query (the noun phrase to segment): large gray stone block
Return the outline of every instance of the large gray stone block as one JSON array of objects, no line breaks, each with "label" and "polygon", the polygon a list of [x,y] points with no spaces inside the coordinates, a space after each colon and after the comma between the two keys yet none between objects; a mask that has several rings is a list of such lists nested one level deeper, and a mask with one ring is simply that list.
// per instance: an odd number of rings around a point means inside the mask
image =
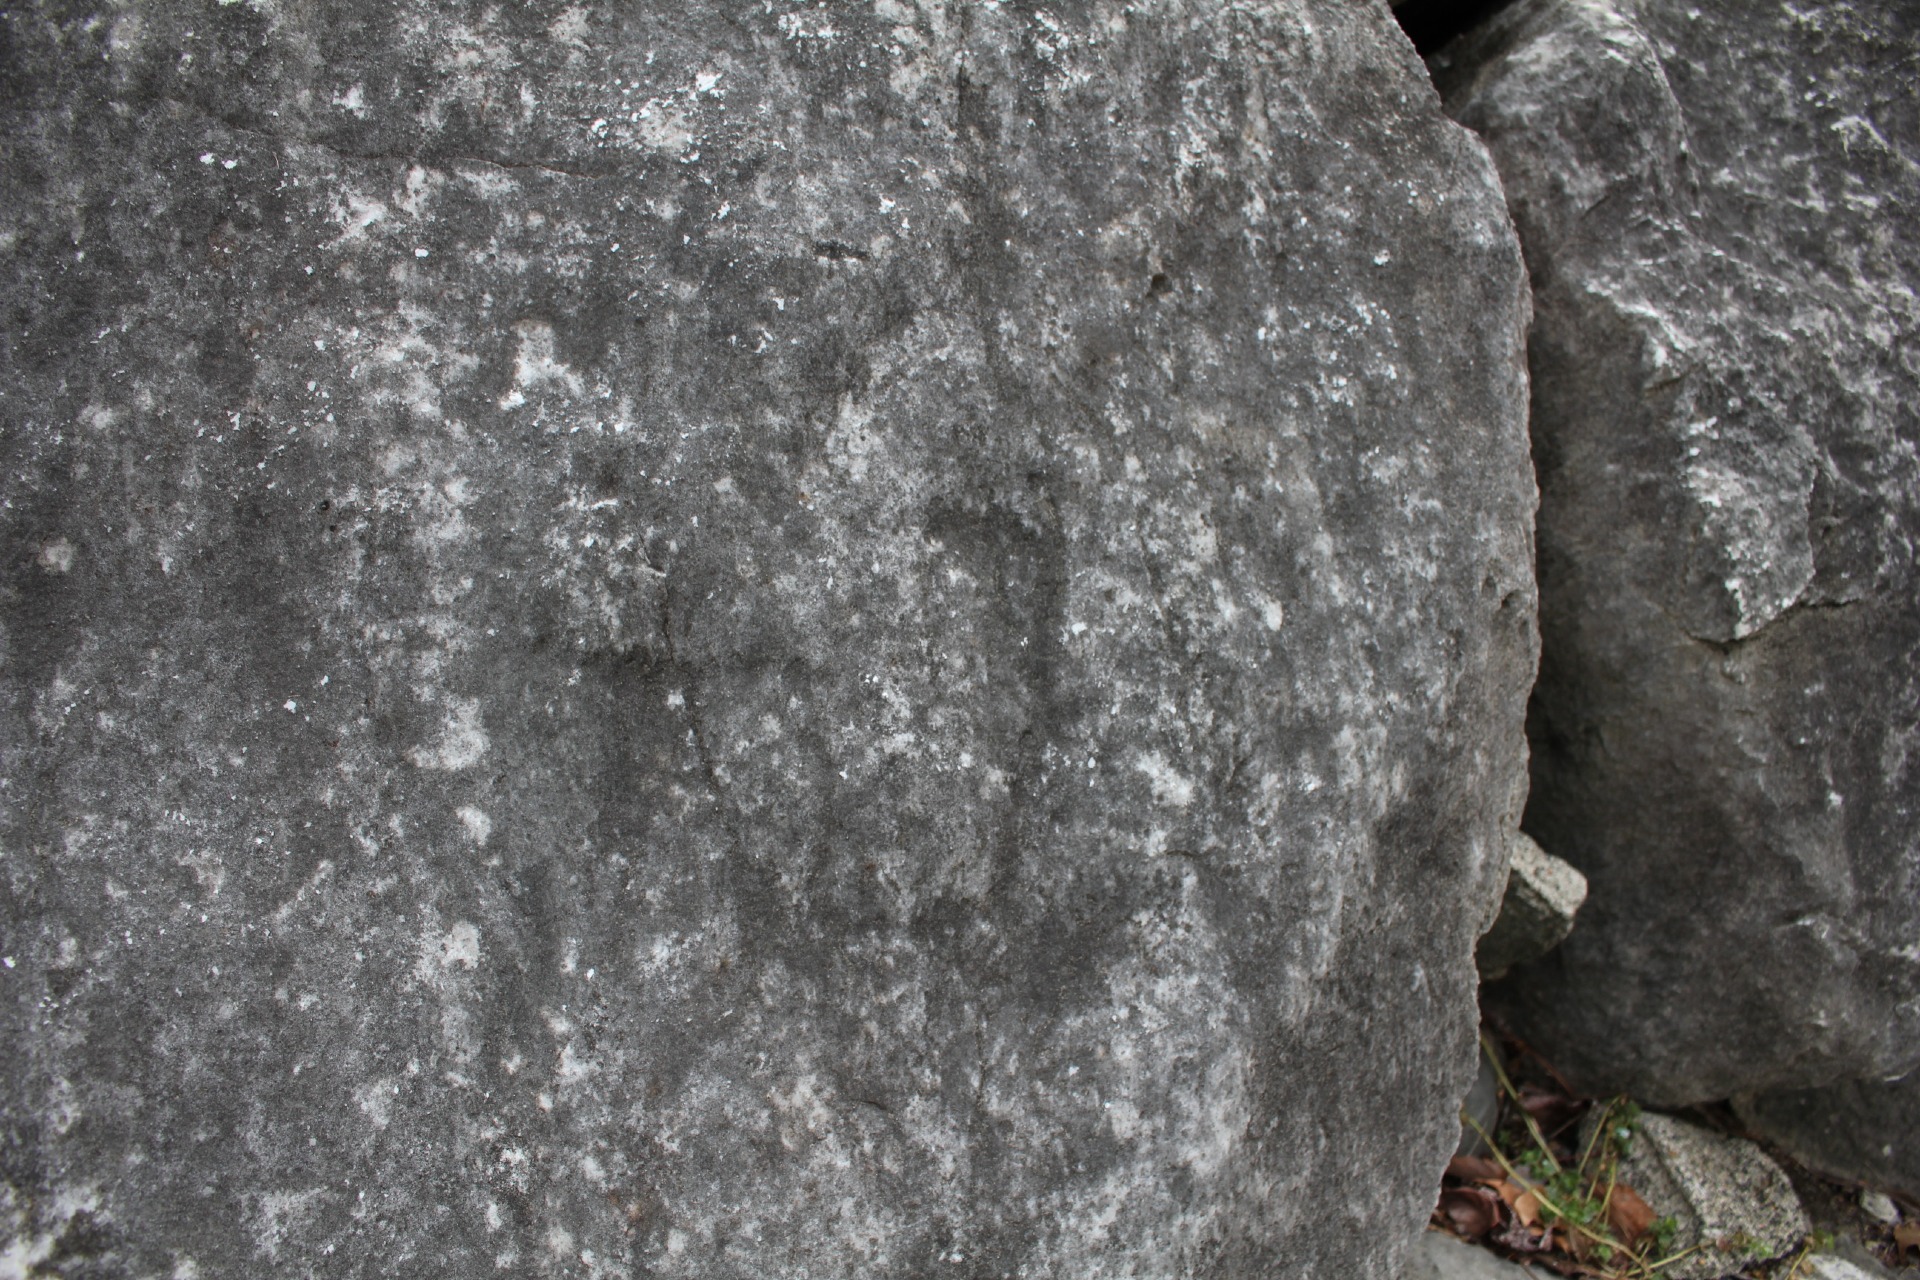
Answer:
[{"label": "large gray stone block", "polygon": [[1522,710],[1534,655],[1521,259],[1485,152],[1444,115],[1384,4],[491,4],[260,3],[13,7],[0,66],[0,315],[5,315],[0,1060],[5,1249],[85,1275],[1393,1276],[1429,1208],[1473,1065],[1473,938],[1490,918],[1524,784]]},{"label": "large gray stone block", "polygon": [[1527,254],[1537,309],[1531,336],[1534,453],[1541,484],[1542,675],[1530,722],[1534,775],[1526,828],[1587,876],[1591,892],[1568,941],[1491,993],[1519,1031],[1586,1088],[1670,1104],[1901,1072],[1920,1056],[1920,590],[1913,559],[1920,518],[1920,78],[1913,74],[1920,8],[1872,2],[1637,4],[1582,0],[1524,0],[1435,59],[1450,111],[1483,135],[1495,155]]}]

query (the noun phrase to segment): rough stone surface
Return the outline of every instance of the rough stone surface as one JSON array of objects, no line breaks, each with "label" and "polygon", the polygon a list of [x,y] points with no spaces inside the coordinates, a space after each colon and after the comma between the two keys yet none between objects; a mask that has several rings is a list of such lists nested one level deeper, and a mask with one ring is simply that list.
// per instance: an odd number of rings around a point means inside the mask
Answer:
[{"label": "rough stone surface", "polygon": [[1677,1280],[1713,1280],[1761,1259],[1782,1257],[1799,1244],[1810,1228],[1807,1216],[1785,1172],[1753,1142],[1716,1133],[1701,1126],[1657,1113],[1642,1113],[1628,1156],[1621,1161],[1620,1178],[1637,1190],[1658,1215],[1675,1217],[1674,1251],[1681,1252],[1703,1244],[1710,1246],[1662,1270]]},{"label": "rough stone surface", "polygon": [[1434,60],[1450,110],[1493,149],[1522,238],[1535,291],[1533,433],[1541,489],[1542,678],[1529,721],[1534,773],[1526,829],[1588,876],[1592,892],[1570,939],[1491,994],[1515,1027],[1582,1087],[1669,1104],[1903,1072],[1920,1052],[1920,587],[1913,562],[1920,512],[1920,128],[1920,7],[1877,0],[1635,5],[1588,0],[1523,0]]},{"label": "rough stone surface", "polygon": [[1404,1280],[1524,1280],[1542,1273],[1512,1262],[1494,1253],[1441,1232],[1429,1231],[1422,1235],[1404,1272]]},{"label": "rough stone surface", "polygon": [[80,1275],[1261,1276],[1393,1276],[1429,1208],[1473,1066],[1473,940],[1491,915],[1524,785],[1522,711],[1534,658],[1521,258],[1485,151],[1447,118],[1385,6],[1306,3],[479,5],[15,5],[0,17],[0,315],[5,315],[0,1044],[4,1248]]},{"label": "rough stone surface", "polygon": [[1540,958],[1562,942],[1569,933],[1588,891],[1584,876],[1564,860],[1554,857],[1523,833],[1515,832],[1510,841],[1509,873],[1500,908],[1493,925],[1476,946],[1476,962],[1483,980],[1498,979],[1514,965]]},{"label": "rough stone surface", "polygon": [[1898,1191],[1920,1201],[1920,1071],[1901,1080],[1885,1082],[1847,1082],[1820,1089],[1772,1093],[1734,1099],[1734,1106],[1743,1121],[1806,1164],[1836,1177]]}]

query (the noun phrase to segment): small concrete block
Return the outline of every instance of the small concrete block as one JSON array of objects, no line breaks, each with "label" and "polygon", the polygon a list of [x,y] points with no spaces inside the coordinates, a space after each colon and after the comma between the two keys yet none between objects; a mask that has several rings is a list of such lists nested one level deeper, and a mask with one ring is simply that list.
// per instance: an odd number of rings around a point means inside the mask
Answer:
[{"label": "small concrete block", "polygon": [[1584,875],[1568,863],[1548,853],[1524,833],[1514,832],[1510,839],[1510,872],[1500,911],[1492,927],[1477,945],[1476,962],[1483,981],[1498,979],[1512,966],[1539,958],[1559,944],[1572,929],[1576,914],[1589,891]]}]

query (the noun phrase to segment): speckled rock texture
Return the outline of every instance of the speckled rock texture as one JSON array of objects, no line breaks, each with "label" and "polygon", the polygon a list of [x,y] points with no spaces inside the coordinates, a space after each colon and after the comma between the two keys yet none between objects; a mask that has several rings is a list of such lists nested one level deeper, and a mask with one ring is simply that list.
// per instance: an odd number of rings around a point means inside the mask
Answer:
[{"label": "speckled rock texture", "polygon": [[1620,1179],[1641,1194],[1657,1215],[1674,1217],[1673,1254],[1687,1254],[1658,1273],[1680,1280],[1713,1280],[1745,1270],[1756,1262],[1786,1256],[1808,1235],[1810,1223],[1786,1173],[1754,1142],[1718,1133],[1694,1123],[1655,1113],[1642,1114],[1619,1170]]},{"label": "speckled rock texture", "polygon": [[1891,1081],[1850,1081],[1819,1089],[1772,1093],[1734,1099],[1735,1109],[1744,1122],[1806,1164],[1832,1176],[1878,1188],[1898,1191],[1920,1202],[1920,1071],[1903,1079]]},{"label": "speckled rock texture", "polygon": [[1542,674],[1529,723],[1534,768],[1527,831],[1588,876],[1591,892],[1568,942],[1491,994],[1516,1028],[1583,1087],[1670,1104],[1901,1072],[1920,1057],[1920,595],[1913,554],[1920,523],[1920,75],[1920,7],[1870,0],[1686,4],[1524,0],[1434,58],[1450,111],[1483,135],[1496,157],[1527,255],[1537,310],[1530,342],[1534,448],[1541,489]]},{"label": "speckled rock texture", "polygon": [[1534,667],[1523,267],[1489,158],[1450,120],[1383,3],[489,5],[239,3],[12,7],[3,21],[4,617],[0,1161],[10,1254],[89,1276],[1392,1277],[1427,1212],[1473,1065],[1474,935],[1490,920],[1524,786],[1523,705]]}]

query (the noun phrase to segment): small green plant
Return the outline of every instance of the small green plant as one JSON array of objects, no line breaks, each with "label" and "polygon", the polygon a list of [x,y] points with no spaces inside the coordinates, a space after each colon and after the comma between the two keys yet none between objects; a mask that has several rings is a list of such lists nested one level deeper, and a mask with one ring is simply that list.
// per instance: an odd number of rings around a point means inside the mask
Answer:
[{"label": "small green plant", "polygon": [[1627,1159],[1632,1155],[1631,1143],[1638,1133],[1641,1116],[1641,1108],[1629,1099],[1620,1098],[1613,1101],[1614,1114],[1608,1119],[1611,1126],[1610,1137],[1620,1158]]},{"label": "small green plant", "polygon": [[[1578,1147],[1556,1148],[1509,1078],[1492,1044],[1483,1039],[1483,1050],[1493,1068],[1513,1122],[1503,1126],[1497,1139],[1468,1116],[1467,1121],[1487,1144],[1505,1179],[1488,1179],[1517,1221],[1506,1229],[1508,1246],[1533,1251],[1549,1248],[1563,1252],[1584,1268],[1583,1273],[1625,1280],[1664,1280],[1665,1269],[1707,1245],[1674,1252],[1679,1223],[1672,1217],[1657,1217],[1641,1197],[1620,1179],[1620,1168],[1640,1127],[1640,1108],[1624,1096],[1593,1104]],[[1512,1238],[1518,1229],[1527,1239]]]}]

